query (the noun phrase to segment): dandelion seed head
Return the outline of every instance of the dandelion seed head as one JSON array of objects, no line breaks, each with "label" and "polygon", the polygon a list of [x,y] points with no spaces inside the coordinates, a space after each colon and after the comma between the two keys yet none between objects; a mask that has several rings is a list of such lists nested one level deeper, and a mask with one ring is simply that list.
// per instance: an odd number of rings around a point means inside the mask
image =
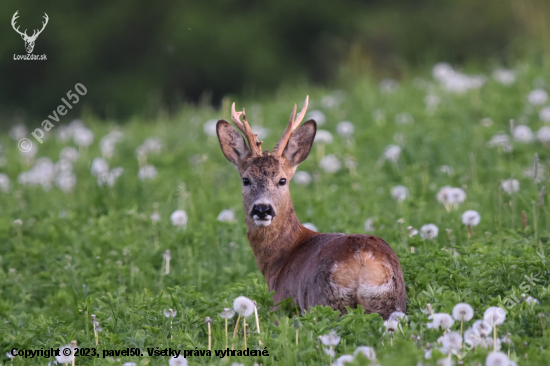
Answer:
[{"label": "dandelion seed head", "polygon": [[360,346],[356,348],[354,352],[354,356],[357,356],[357,354],[362,353],[367,359],[371,361],[375,361],[376,359],[376,354],[375,350],[371,347],[365,346]]},{"label": "dandelion seed head", "polygon": [[184,356],[180,354],[180,355],[176,357],[176,356],[170,358],[169,362],[169,366],[187,366],[188,364],[188,362]]},{"label": "dandelion seed head", "polygon": [[299,185],[306,186],[310,184],[312,180],[312,175],[305,171],[297,171],[294,175],[292,179],[295,183]]},{"label": "dandelion seed head", "polygon": [[109,171],[109,164],[105,159],[98,157],[97,157],[93,159],[91,166],[91,174],[97,177],[103,174],[107,174]]},{"label": "dandelion seed head", "polygon": [[479,320],[475,322],[474,323],[472,327],[474,333],[480,337],[483,338],[490,334],[492,330],[492,325],[483,320]]},{"label": "dandelion seed head", "polygon": [[306,113],[305,119],[308,120],[312,119],[319,125],[323,125],[326,121],[326,117],[324,113],[322,111],[318,110],[313,110]]},{"label": "dandelion seed head", "polygon": [[327,335],[319,336],[318,338],[324,346],[335,346],[339,344],[341,337],[337,335],[336,331],[335,330],[331,330]]},{"label": "dandelion seed head", "polygon": [[493,72],[493,78],[498,82],[504,85],[508,86],[514,83],[516,79],[515,73],[513,70],[505,69],[498,69]]},{"label": "dandelion seed head", "polygon": [[480,215],[477,211],[473,210],[466,210],[462,215],[462,221],[464,225],[469,226],[476,226],[479,224],[480,220]]},{"label": "dandelion seed head", "polygon": [[375,230],[373,222],[374,222],[374,220],[373,218],[369,218],[365,221],[364,226],[366,232],[371,232]]},{"label": "dandelion seed head", "polygon": [[338,123],[336,127],[337,134],[344,138],[348,138],[354,135],[354,125],[352,122],[348,121],[343,121],[339,123]]},{"label": "dandelion seed head", "polygon": [[324,171],[328,173],[335,173],[340,170],[341,166],[341,162],[339,160],[336,156],[331,154],[332,155],[327,155],[322,158],[319,163],[320,168]]},{"label": "dandelion seed head", "polygon": [[94,136],[93,132],[85,127],[81,127],[74,130],[73,139],[75,143],[79,146],[86,147],[90,145],[91,145],[94,140]]},{"label": "dandelion seed head", "polygon": [[235,214],[232,210],[228,209],[225,209],[221,211],[217,218],[218,221],[221,222],[231,222],[235,221]]},{"label": "dandelion seed head", "polygon": [[439,231],[438,227],[434,224],[425,224],[427,225],[423,225],[420,229],[420,235],[423,240],[427,239],[431,240],[436,238],[438,235],[438,231]]},{"label": "dandelion seed head", "polygon": [[454,306],[452,313],[453,318],[458,321],[469,321],[473,318],[474,312],[473,308],[468,304],[466,303],[459,303]]},{"label": "dandelion seed head", "polygon": [[400,185],[396,186],[391,189],[391,194],[394,199],[399,202],[403,201],[409,196],[409,192],[407,187]]},{"label": "dandelion seed head", "polygon": [[486,366],[511,366],[510,361],[506,354],[505,354],[501,352],[490,352],[486,359]]},{"label": "dandelion seed head", "polygon": [[449,353],[453,351],[457,351],[461,349],[462,347],[462,337],[459,333],[455,332],[449,332],[439,339],[442,341],[440,342],[446,352],[444,353]]},{"label": "dandelion seed head", "polygon": [[519,191],[520,188],[519,181],[515,179],[510,179],[502,181],[501,186],[504,191],[509,194],[515,193],[515,192]]},{"label": "dandelion seed head", "polygon": [[77,160],[78,159],[79,153],[77,149],[71,146],[68,146],[63,148],[60,152],[60,159],[67,160],[71,162],[73,162]]},{"label": "dandelion seed head", "polygon": [[224,310],[218,315],[224,319],[230,319],[235,315],[235,311],[233,309],[229,308],[224,308]]},{"label": "dandelion seed head", "polygon": [[542,105],[546,103],[548,99],[548,94],[545,90],[541,89],[535,89],[528,94],[527,99],[530,104],[537,106]]},{"label": "dandelion seed head", "polygon": [[253,301],[248,298],[244,296],[239,296],[234,300],[233,307],[236,312],[242,316],[247,317],[251,315],[254,311],[255,306]]},{"label": "dandelion seed head", "polygon": [[177,311],[170,308],[163,311],[165,317],[169,318],[173,318],[177,315]]},{"label": "dandelion seed head", "polygon": [[343,355],[336,359],[335,362],[336,366],[343,366],[346,364],[351,363],[354,361],[354,357],[351,355]]},{"label": "dandelion seed head", "polygon": [[513,137],[516,141],[524,143],[529,143],[533,141],[534,139],[534,135],[532,131],[528,126],[524,125],[519,125],[514,128],[513,133]]},{"label": "dandelion seed head", "polygon": [[[72,362],[74,358],[74,351],[72,345],[68,344],[58,349],[60,350],[59,355],[59,356],[56,355],[55,357],[58,363],[64,364],[71,363],[73,363]],[[69,352],[63,350],[68,349],[70,350],[70,354],[68,356],[64,355],[64,352],[69,353]]]},{"label": "dandelion seed head", "polygon": [[149,180],[154,179],[157,175],[158,174],[157,170],[154,166],[150,165],[146,165],[142,167],[141,167],[138,173],[138,175],[139,179],[144,180]]},{"label": "dandelion seed head", "polygon": [[503,308],[497,307],[489,307],[485,312],[483,317],[485,322],[486,322],[493,327],[497,325],[499,325],[503,324],[506,317],[506,312]]},{"label": "dandelion seed head", "polygon": [[397,160],[398,160],[402,150],[400,146],[396,145],[388,145],[385,149],[383,154],[383,158],[386,160],[393,162],[397,162]]},{"label": "dandelion seed head", "polygon": [[[543,126],[537,131],[536,135],[536,139],[540,142],[544,144],[546,144],[550,143],[550,126]],[[549,109],[550,111],[550,106]]]}]

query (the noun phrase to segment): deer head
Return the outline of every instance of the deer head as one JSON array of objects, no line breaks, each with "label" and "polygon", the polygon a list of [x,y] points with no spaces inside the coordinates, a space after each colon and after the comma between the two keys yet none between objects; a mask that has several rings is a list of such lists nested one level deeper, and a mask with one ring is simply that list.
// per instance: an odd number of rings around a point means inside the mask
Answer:
[{"label": "deer head", "polygon": [[[262,141],[257,141],[257,135],[253,134],[246,119],[245,110],[236,113],[234,102],[232,106],[232,120],[243,135],[227,122],[220,119],[217,124],[217,133],[221,148],[225,156],[237,169],[242,179],[242,191],[247,227],[266,227],[276,222],[283,223],[289,212],[293,209],[289,191],[288,184],[298,166],[309,154],[316,132],[316,123],[311,119],[298,128],[305,115],[308,104],[307,96],[302,110],[297,117],[295,105],[284,133],[272,152],[266,150],[262,154],[261,147]],[[243,121],[239,120],[242,115]]]},{"label": "deer head", "polygon": [[38,30],[34,30],[34,31],[31,37],[26,34],[26,30],[23,32],[19,31],[19,27],[16,28],[16,20],[18,17],[18,10],[13,16],[11,23],[13,28],[16,32],[20,34],[25,43],[26,52],[31,54],[34,48],[35,42],[38,36],[44,29],[47,24],[49,19],[46,12],[44,16],[45,22],[41,23],[43,24],[42,29]]}]

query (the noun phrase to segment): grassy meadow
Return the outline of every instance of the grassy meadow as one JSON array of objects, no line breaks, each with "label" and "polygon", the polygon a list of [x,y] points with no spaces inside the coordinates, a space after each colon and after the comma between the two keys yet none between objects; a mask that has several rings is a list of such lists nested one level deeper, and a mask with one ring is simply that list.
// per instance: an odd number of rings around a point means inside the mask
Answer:
[{"label": "grassy meadow", "polygon": [[[57,348],[76,340],[80,348],[97,348],[100,357],[78,356],[75,364],[120,365],[131,362],[141,365],[169,365],[169,356],[148,356],[147,348],[191,350],[208,349],[208,328],[204,318],[211,317],[212,349],[225,349],[225,324],[219,313],[232,306],[235,298],[243,295],[257,302],[261,331],[258,335],[253,314],[249,319],[248,348],[267,350],[270,356],[187,357],[188,365],[329,365],[362,345],[375,348],[376,362],[359,355],[350,365],[436,365],[443,359],[466,365],[484,365],[491,349],[480,346],[446,356],[437,341],[444,331],[426,325],[432,321],[424,310],[429,303],[435,313],[451,313],[456,303],[466,302],[474,308],[474,318],[464,323],[464,331],[482,318],[487,307],[508,305],[505,322],[497,327],[502,352],[519,365],[550,365],[550,304],[549,283],[550,199],[539,202],[540,191],[548,182],[550,138],[536,132],[550,121],[543,108],[550,105],[541,91],[550,87],[550,72],[521,62],[503,76],[484,69],[485,78],[470,79],[443,66],[400,82],[359,78],[333,90],[303,85],[282,88],[272,98],[227,98],[219,111],[209,106],[184,106],[176,116],[159,115],[155,120],[136,118],[119,125],[84,114],[81,118],[86,127],[62,118],[39,145],[30,134],[40,121],[27,121],[28,133],[20,130],[2,134],[1,171],[9,180],[9,187],[1,178],[0,207],[0,365],[46,365],[56,358],[10,358],[5,354],[14,348],[31,350]],[[265,135],[263,147],[271,149],[282,134],[294,102],[300,109],[306,95],[310,95],[310,110],[327,120],[317,128],[331,133],[333,142],[316,142],[308,158],[298,167],[303,179],[290,182],[291,194],[299,220],[313,224],[322,232],[367,233],[382,237],[396,252],[402,264],[408,295],[407,318],[394,333],[387,332],[383,321],[377,314],[365,315],[356,309],[343,316],[329,308],[316,307],[301,317],[288,303],[271,313],[272,299],[246,238],[238,172],[222,155],[217,138],[212,135],[212,120],[230,119],[230,102],[246,108],[248,120]],[[441,203],[437,194],[445,186],[461,188],[467,197],[456,204]],[[331,357],[318,338],[334,330],[341,338]],[[103,350],[119,350],[138,346],[144,356],[102,357]],[[20,154],[16,141],[23,135],[39,146],[36,154]],[[231,338],[237,316],[229,320],[229,347],[243,348],[242,323],[237,338]],[[479,224],[468,229],[461,216],[469,209],[480,214]],[[184,210],[188,219],[184,226],[174,226],[170,217],[175,210]],[[91,174],[105,168],[92,160],[102,156],[109,166],[107,179]],[[432,222],[438,229],[437,236],[413,232]],[[217,220],[221,210],[232,210],[235,220]],[[93,132],[93,142],[77,136],[85,128]],[[92,313],[101,327],[96,347]],[[353,129],[341,127],[340,121],[352,121]],[[460,332],[460,322],[455,321],[450,330]],[[170,250],[169,272],[166,267],[166,250]],[[176,312],[172,318],[164,315],[169,308]],[[540,163],[534,173],[535,153]],[[100,142],[109,133],[112,140]]]}]

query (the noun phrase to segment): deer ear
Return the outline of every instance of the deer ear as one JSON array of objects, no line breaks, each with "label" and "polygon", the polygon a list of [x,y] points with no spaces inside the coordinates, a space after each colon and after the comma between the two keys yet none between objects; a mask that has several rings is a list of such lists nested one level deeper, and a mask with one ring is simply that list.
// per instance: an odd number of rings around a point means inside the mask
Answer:
[{"label": "deer ear", "polygon": [[303,125],[293,132],[284,150],[283,154],[293,168],[294,168],[299,164],[306,159],[311,149],[316,132],[316,122],[313,120],[309,120],[303,124]]},{"label": "deer ear", "polygon": [[250,152],[241,133],[239,132],[225,120],[219,120],[216,126],[217,134],[220,144],[223,153],[228,160],[235,165],[238,170],[243,160]]}]

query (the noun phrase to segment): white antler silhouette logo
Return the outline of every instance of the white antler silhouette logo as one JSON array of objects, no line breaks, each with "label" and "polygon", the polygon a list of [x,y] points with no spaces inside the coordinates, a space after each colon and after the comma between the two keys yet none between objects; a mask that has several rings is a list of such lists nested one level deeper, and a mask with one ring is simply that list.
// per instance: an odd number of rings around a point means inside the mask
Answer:
[{"label": "white antler silhouette logo", "polygon": [[34,29],[33,35],[29,37],[26,33],[26,29],[24,32],[19,31],[19,27],[16,28],[16,20],[18,17],[18,11],[16,11],[12,19],[11,23],[13,28],[16,32],[20,34],[25,43],[25,47],[28,54],[32,53],[36,40],[39,34],[43,31],[47,24],[49,19],[46,13],[44,17],[46,21],[41,24],[43,24],[42,29],[38,31]]}]

